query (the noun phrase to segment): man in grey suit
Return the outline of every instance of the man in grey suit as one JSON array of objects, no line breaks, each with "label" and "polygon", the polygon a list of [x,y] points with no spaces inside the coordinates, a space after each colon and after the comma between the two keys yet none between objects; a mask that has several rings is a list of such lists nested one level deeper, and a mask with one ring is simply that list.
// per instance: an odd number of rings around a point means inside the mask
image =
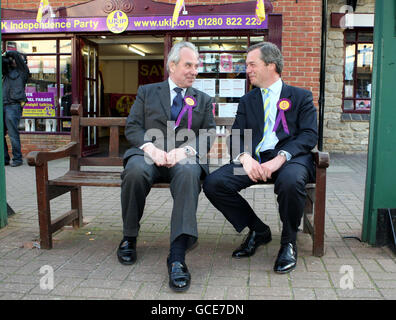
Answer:
[{"label": "man in grey suit", "polygon": [[136,242],[147,196],[154,182],[170,181],[170,189],[174,202],[171,219],[170,252],[167,260],[170,286],[174,291],[184,291],[188,289],[191,277],[185,262],[185,253],[197,240],[198,236],[196,218],[196,212],[201,185],[200,180],[209,173],[206,158],[215,136],[215,123],[212,111],[212,99],[206,94],[191,87],[198,73],[199,57],[196,47],[190,42],[179,42],[172,47],[167,60],[168,79],[162,82],[140,86],[136,98],[127,120],[125,135],[131,146],[124,155],[124,170],[122,174],[121,199],[124,237],[117,250],[118,259],[123,264],[133,264],[136,260]]}]

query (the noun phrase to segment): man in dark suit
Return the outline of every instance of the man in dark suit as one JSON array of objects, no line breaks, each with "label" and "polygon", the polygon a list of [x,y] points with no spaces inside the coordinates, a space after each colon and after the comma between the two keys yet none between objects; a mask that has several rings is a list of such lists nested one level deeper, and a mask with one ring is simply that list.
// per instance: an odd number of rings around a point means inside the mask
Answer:
[{"label": "man in dark suit", "polygon": [[150,191],[152,184],[156,182],[170,182],[170,189],[174,202],[171,219],[170,252],[167,260],[170,286],[174,291],[184,291],[188,289],[191,277],[185,262],[185,253],[196,241],[198,236],[196,217],[198,198],[201,188],[200,180],[208,173],[208,166],[205,160],[215,136],[215,123],[212,111],[212,99],[206,94],[191,87],[198,73],[199,57],[196,47],[190,42],[178,42],[170,51],[167,62],[169,78],[163,82],[139,86],[136,100],[127,119],[125,135],[131,145],[124,155],[124,170],[122,174],[121,199],[124,236],[117,251],[119,261],[123,264],[133,264],[136,260],[136,242],[144,209],[146,197]]},{"label": "man in dark suit", "polygon": [[221,211],[239,233],[247,226],[250,232],[240,247],[234,251],[232,256],[236,258],[248,257],[254,254],[258,246],[268,243],[272,239],[270,228],[259,219],[248,203],[238,192],[252,185],[265,182],[270,180],[274,182],[282,225],[281,246],[273,270],[278,273],[287,273],[295,268],[297,261],[296,235],[303,213],[306,197],[305,184],[314,178],[314,166],[310,151],[317,144],[317,118],[311,92],[306,90],[286,85],[281,79],[283,60],[280,50],[273,44],[265,42],[249,47],[246,62],[246,71],[250,81],[256,88],[241,98],[232,130],[240,129],[231,133],[229,146],[232,162],[219,169],[206,178],[203,188],[206,195],[215,207]]}]

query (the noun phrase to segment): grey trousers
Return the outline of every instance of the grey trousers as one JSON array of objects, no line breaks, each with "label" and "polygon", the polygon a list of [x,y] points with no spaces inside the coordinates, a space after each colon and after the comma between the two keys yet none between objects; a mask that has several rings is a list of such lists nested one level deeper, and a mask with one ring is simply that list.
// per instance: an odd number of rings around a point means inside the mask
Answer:
[{"label": "grey trousers", "polygon": [[137,237],[140,229],[140,221],[142,217],[146,201],[146,198],[155,182],[170,182],[170,190],[174,201],[171,219],[171,223],[170,244],[180,235],[185,234],[190,235],[189,247],[197,240],[198,236],[196,217],[196,213],[201,186],[200,179],[203,171],[199,164],[195,163],[178,163],[173,168],[159,167],[147,161],[143,155],[135,155],[129,158],[124,170],[121,175],[122,180],[121,189],[121,199],[123,226],[123,232],[124,236]]}]

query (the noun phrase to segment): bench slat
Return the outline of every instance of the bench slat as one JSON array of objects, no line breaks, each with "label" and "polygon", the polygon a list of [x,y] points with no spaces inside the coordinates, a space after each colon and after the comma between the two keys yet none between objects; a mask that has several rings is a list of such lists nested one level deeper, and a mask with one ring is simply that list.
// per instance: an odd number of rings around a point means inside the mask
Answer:
[{"label": "bench slat", "polygon": [[83,166],[122,166],[123,164],[123,159],[120,157],[86,157],[84,158],[80,158],[80,165]]},{"label": "bench slat", "polygon": [[[121,186],[121,172],[117,171],[112,172],[104,171],[70,171],[63,176],[57,178],[49,181],[49,185],[66,186],[112,186],[117,187]],[[270,183],[268,184],[257,184],[249,187],[249,189],[261,189],[272,188],[274,184]],[[169,188],[169,183],[156,183],[151,187],[158,188]],[[311,189],[315,188],[315,183],[310,183],[306,185],[306,189]]]},{"label": "bench slat", "polygon": [[122,117],[116,118],[117,117],[112,118],[108,117],[81,117],[79,118],[80,120],[79,124],[81,127],[94,126],[104,127],[119,126],[124,127],[126,123],[126,117]]}]

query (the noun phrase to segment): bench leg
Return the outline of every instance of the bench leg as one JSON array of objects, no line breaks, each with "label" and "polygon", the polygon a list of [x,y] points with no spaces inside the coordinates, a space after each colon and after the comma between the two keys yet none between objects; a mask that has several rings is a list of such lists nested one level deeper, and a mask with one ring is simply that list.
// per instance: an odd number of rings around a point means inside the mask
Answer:
[{"label": "bench leg", "polygon": [[314,226],[313,249],[313,255],[319,257],[324,255],[324,242],[325,220],[326,184],[326,173],[325,169],[317,168],[316,181],[315,203],[314,216]]},{"label": "bench leg", "polygon": [[36,181],[37,195],[38,213],[40,233],[40,247],[43,249],[51,249],[53,244],[52,243],[51,219],[50,204],[48,186],[46,182],[47,181],[48,173],[47,167],[48,166],[44,165],[36,168]]},{"label": "bench leg", "polygon": [[76,219],[72,222],[73,228],[78,228],[82,227],[83,223],[82,206],[82,196],[81,187],[78,187],[71,191],[71,209],[76,209],[78,212],[78,218]]},{"label": "bench leg", "polygon": [[[312,200],[309,193],[309,189],[308,192],[308,194],[306,200],[304,211],[304,216],[312,216],[313,212],[313,205]],[[303,218],[303,233],[310,233],[310,231],[309,227],[305,218]]]}]

